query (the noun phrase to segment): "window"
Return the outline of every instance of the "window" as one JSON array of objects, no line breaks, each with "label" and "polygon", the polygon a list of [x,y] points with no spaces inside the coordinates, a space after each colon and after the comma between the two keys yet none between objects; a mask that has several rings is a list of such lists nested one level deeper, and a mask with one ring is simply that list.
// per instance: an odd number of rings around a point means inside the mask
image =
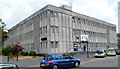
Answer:
[{"label": "window", "polygon": [[50,28],[52,33],[54,33],[54,26],[51,26]]},{"label": "window", "polygon": [[42,34],[42,28],[40,28],[40,34]]},{"label": "window", "polygon": [[75,17],[72,17],[72,22],[75,22]]},{"label": "window", "polygon": [[51,47],[54,48],[54,42],[51,42]]},{"label": "window", "polygon": [[47,32],[47,26],[45,26],[44,31],[46,34]]},{"label": "window", "polygon": [[46,49],[47,47],[47,41],[46,43]]},{"label": "window", "polygon": [[51,32],[54,33],[58,33],[58,27],[56,26],[51,26]]},{"label": "window", "polygon": [[50,17],[57,18],[58,17],[58,13],[56,12],[50,11]]},{"label": "window", "polygon": [[43,28],[41,28],[41,35],[43,32]]},{"label": "window", "polygon": [[41,49],[43,49],[43,42],[41,42]]},{"label": "window", "polygon": [[47,17],[47,11],[45,14],[45,17]]},{"label": "window", "polygon": [[55,25],[55,29],[54,29],[57,34],[58,32],[58,27],[56,26]]},{"label": "window", "polygon": [[83,21],[83,24],[85,24],[85,18]]},{"label": "window", "polygon": [[57,18],[58,17],[58,13],[56,12],[54,12],[54,17]]},{"label": "window", "polygon": [[77,22],[80,23],[80,18],[78,18]]},{"label": "window", "polygon": [[53,15],[53,11],[50,11],[50,17],[51,17],[55,16]]},{"label": "window", "polygon": [[58,48],[58,42],[55,42],[55,48]]},{"label": "window", "polygon": [[52,41],[51,43],[51,47],[54,48],[58,48],[58,42],[55,41],[55,42]]}]

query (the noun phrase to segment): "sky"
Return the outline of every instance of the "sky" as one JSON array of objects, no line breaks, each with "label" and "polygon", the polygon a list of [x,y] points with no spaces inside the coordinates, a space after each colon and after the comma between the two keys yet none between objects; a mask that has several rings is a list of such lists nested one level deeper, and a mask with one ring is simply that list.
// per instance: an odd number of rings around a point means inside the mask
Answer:
[{"label": "sky", "polygon": [[119,0],[0,0],[0,17],[2,20],[2,21],[6,23],[6,28],[9,29],[17,24],[35,12],[48,4],[50,4],[58,7],[62,5],[67,5],[72,6],[72,10],[75,12],[89,16],[102,20],[103,20],[116,25],[118,29],[118,4]]}]

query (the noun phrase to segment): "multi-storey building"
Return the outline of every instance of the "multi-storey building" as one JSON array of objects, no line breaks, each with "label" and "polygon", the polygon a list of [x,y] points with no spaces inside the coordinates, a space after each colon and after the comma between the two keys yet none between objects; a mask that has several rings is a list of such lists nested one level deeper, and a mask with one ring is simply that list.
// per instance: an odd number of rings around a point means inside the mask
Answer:
[{"label": "multi-storey building", "polygon": [[2,28],[0,26],[0,48],[2,45]]},{"label": "multi-storey building", "polygon": [[88,35],[89,39],[89,49],[99,48],[104,49],[108,48],[108,46],[111,47],[116,47],[117,45],[116,29],[116,25],[91,17],[81,14],[77,13],[72,11],[72,7],[64,5],[60,7],[52,6],[53,5],[48,5],[33,14],[19,23],[15,26],[10,29],[9,33],[10,39],[9,37],[8,43],[14,44],[19,42],[24,48],[25,51],[35,51],[39,54],[61,53],[72,52],[75,50],[71,49],[70,49],[74,44],[79,45],[82,47],[83,47],[84,43],[81,43],[81,35]]},{"label": "multi-storey building", "polygon": [[120,38],[118,36],[118,49],[120,49]]},{"label": "multi-storey building", "polygon": [[120,33],[120,0],[118,3],[118,33]]},{"label": "multi-storey building", "polygon": [[[118,3],[118,33],[120,33],[120,0]],[[118,47],[120,50],[120,38],[118,38]]]}]

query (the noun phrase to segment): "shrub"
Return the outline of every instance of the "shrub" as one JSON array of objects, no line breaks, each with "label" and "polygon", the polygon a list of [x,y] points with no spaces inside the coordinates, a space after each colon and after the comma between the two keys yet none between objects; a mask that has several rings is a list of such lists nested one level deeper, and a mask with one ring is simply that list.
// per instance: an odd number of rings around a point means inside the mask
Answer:
[{"label": "shrub", "polygon": [[29,53],[24,51],[23,50],[20,54],[23,56],[28,56]]},{"label": "shrub", "polygon": [[0,51],[0,55],[2,55],[2,51]]},{"label": "shrub", "polygon": [[6,45],[6,47],[4,48],[2,48],[2,55],[8,56],[8,54],[9,56],[11,52],[10,48],[11,50],[11,45]]},{"label": "shrub", "polygon": [[36,52],[32,51],[30,51],[29,56],[36,56]]},{"label": "shrub", "polygon": [[2,55],[6,56],[10,54],[10,48],[3,48],[2,51]]}]

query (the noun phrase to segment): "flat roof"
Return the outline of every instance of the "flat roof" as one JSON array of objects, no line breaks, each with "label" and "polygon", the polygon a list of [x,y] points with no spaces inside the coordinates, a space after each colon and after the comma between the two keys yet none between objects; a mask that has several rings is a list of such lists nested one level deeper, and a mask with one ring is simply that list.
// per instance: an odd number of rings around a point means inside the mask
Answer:
[{"label": "flat roof", "polygon": [[[16,25],[11,28],[10,30],[14,29],[20,25],[25,23],[25,21],[27,21],[41,13],[47,10],[51,10],[59,12],[73,16],[78,17],[85,18],[89,20],[96,21],[99,23],[101,23],[112,27],[116,27],[116,25],[114,24],[112,24],[108,22],[102,20],[92,17],[82,14],[75,12],[71,10],[66,10],[59,7],[57,7],[49,4],[47,5],[34,13],[20,22]],[[71,15],[71,13],[72,13],[72,14]]]}]

